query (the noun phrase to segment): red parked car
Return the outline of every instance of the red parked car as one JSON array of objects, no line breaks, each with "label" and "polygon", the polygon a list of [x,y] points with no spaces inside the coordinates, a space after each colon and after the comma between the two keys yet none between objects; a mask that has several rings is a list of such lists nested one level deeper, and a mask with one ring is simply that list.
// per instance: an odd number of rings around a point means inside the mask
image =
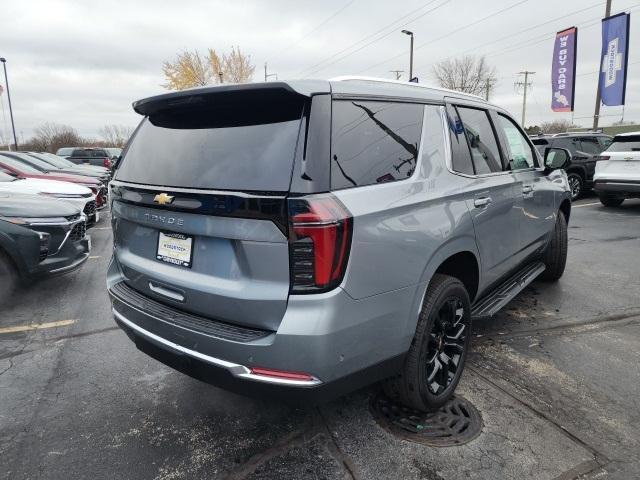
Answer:
[{"label": "red parked car", "polygon": [[97,179],[90,177],[81,175],[58,173],[48,173],[28,163],[28,156],[25,160],[21,157],[26,154],[16,152],[0,151],[0,170],[15,177],[22,178],[38,178],[42,179],[64,181],[79,184],[88,187],[96,196],[96,205],[98,209],[106,205],[107,200],[106,187]]}]

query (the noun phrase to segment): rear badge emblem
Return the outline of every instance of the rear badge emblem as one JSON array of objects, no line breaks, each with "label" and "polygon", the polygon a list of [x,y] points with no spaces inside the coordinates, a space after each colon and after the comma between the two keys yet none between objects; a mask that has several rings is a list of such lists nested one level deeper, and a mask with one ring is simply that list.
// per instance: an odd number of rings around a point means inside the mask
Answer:
[{"label": "rear badge emblem", "polygon": [[172,203],[174,196],[167,195],[166,193],[162,193],[155,195],[153,202],[163,205]]}]

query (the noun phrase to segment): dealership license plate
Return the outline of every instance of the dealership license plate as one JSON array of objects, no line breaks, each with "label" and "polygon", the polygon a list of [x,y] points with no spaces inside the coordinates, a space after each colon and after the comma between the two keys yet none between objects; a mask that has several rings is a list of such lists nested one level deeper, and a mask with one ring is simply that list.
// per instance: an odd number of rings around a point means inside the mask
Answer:
[{"label": "dealership license plate", "polygon": [[178,233],[167,233],[159,232],[158,245],[156,259],[176,265],[190,268],[192,261],[192,255],[193,237]]}]

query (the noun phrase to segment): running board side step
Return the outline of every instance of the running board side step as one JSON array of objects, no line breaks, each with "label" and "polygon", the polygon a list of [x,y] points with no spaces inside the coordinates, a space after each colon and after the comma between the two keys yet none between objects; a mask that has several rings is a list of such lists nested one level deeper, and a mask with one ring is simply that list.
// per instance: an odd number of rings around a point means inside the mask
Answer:
[{"label": "running board side step", "polygon": [[473,319],[487,318],[493,316],[515,297],[519,293],[542,273],[546,268],[544,263],[538,261],[529,264],[508,279],[487,295],[482,298],[473,305],[471,314]]}]

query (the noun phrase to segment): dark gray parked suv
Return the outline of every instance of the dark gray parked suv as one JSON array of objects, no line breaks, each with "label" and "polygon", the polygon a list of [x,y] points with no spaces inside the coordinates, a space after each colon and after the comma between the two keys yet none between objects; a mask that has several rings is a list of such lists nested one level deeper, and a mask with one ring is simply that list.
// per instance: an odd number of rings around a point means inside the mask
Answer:
[{"label": "dark gray parked suv", "polygon": [[134,102],[134,110],[145,117],[123,155],[111,185],[114,250],[107,281],[115,319],[142,351],[187,374],[232,390],[256,395],[265,392],[318,401],[384,378],[386,393],[413,407],[426,410],[439,407],[452,395],[465,363],[472,319],[491,316],[536,277],[557,280],[565,269],[570,199],[565,167],[569,154],[566,150],[547,150],[546,167],[528,138],[508,114],[477,97],[405,83],[348,78],[326,81],[299,81],[217,86],[165,94]]}]

